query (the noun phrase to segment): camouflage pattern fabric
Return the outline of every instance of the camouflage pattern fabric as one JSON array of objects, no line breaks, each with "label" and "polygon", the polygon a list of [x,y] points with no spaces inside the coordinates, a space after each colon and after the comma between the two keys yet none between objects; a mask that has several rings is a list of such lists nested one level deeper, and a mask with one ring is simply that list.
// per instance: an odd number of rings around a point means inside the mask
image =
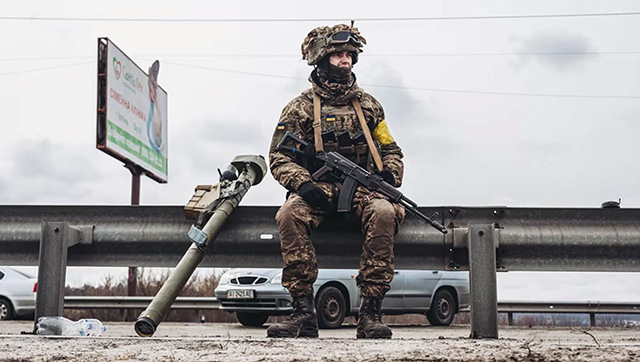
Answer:
[{"label": "camouflage pattern fabric", "polygon": [[[307,90],[290,102],[283,110],[272,139],[270,154],[270,169],[275,179],[292,193],[280,210],[276,218],[279,227],[284,264],[282,283],[294,298],[309,295],[317,276],[318,267],[314,248],[309,235],[323,220],[323,213],[313,209],[295,193],[301,184],[312,180],[310,172],[299,164],[291,154],[279,151],[276,147],[287,130],[314,145],[312,90]],[[362,221],[365,238],[357,283],[361,290],[362,296],[381,297],[389,290],[393,274],[393,236],[404,216],[404,209],[387,201],[384,196],[359,187],[354,198],[354,209]],[[403,174],[402,151],[390,135],[382,107],[376,99],[353,84],[349,93],[359,97],[365,117],[380,151],[384,168],[390,170],[394,176],[397,186],[401,185]],[[348,99],[329,98],[332,92],[323,87],[324,92],[318,92],[322,99],[321,123],[323,131],[348,131],[352,136],[361,130],[355,111]],[[333,204],[337,203],[338,186],[328,183],[317,183],[329,196]],[[314,82],[314,90],[321,87]],[[374,168],[371,160],[368,169]]]},{"label": "camouflage pattern fabric", "polygon": [[359,40],[362,44],[366,44],[366,39],[361,36],[358,29],[345,24],[338,24],[332,27],[323,26],[313,29],[305,38],[301,46],[301,51],[303,60],[307,60],[308,65],[317,65],[321,59],[332,53],[345,50],[353,53],[353,64],[356,64],[358,60],[358,54],[363,51],[361,47],[349,43],[339,44],[331,44],[327,46],[320,46],[324,40],[338,32],[347,31],[357,36]]},{"label": "camouflage pattern fabric", "polygon": [[[334,132],[348,131],[352,137],[362,130],[355,111],[350,103],[351,98],[341,97],[332,97],[333,91],[312,82],[313,88],[305,91],[288,103],[283,110],[272,138],[269,156],[270,169],[276,181],[291,192],[295,192],[302,183],[312,180],[310,172],[297,163],[294,157],[289,153],[279,151],[276,147],[286,132],[290,131],[310,144],[314,145],[313,118],[313,91],[319,94],[322,100],[321,119],[322,131],[336,131]],[[375,143],[379,146],[379,152],[383,162],[383,168],[392,172],[397,187],[401,186],[404,168],[402,160],[403,156],[401,149],[390,135],[382,106],[374,97],[363,91],[354,83],[346,94],[359,98],[365,118],[374,138]],[[367,167],[368,171],[373,169],[373,161]]]},{"label": "camouflage pattern fabric", "polygon": [[[269,155],[270,169],[274,179],[289,191],[290,195],[275,217],[279,228],[284,264],[282,282],[294,298],[309,296],[313,291],[312,286],[317,277],[318,267],[314,248],[309,236],[324,219],[325,213],[312,208],[295,193],[302,184],[313,180],[310,172],[300,164],[292,154],[278,150],[277,145],[286,132],[290,131],[310,144],[314,144],[313,124],[314,120],[313,93],[321,97],[321,127],[323,132],[332,131],[336,133],[348,131],[351,138],[363,130],[350,100],[355,97],[359,99],[366,122],[383,162],[383,168],[392,172],[397,186],[401,185],[404,171],[402,150],[391,136],[382,106],[375,98],[358,87],[354,74],[347,83],[333,83],[316,67],[310,77],[312,87],[288,103],[283,110],[272,138]],[[404,208],[392,203],[382,195],[358,186],[352,208],[361,222],[365,238],[357,282],[363,297],[381,298],[390,288],[390,283],[393,278],[393,239],[404,216]],[[315,28],[304,41],[302,51],[309,64],[315,64],[322,59],[310,58],[314,39],[325,37],[336,31],[346,30],[345,26]],[[326,193],[335,210],[341,184],[326,182],[316,182]],[[366,169],[374,170],[373,161],[370,156]],[[321,56],[330,55],[332,51]]]},{"label": "camouflage pattern fabric", "polygon": [[[394,273],[393,236],[397,233],[405,214],[404,208],[387,200],[385,196],[358,186],[353,201],[353,209],[362,223],[362,228],[365,238],[358,274],[356,281],[362,297],[382,298],[390,288]],[[279,228],[282,252],[285,265],[282,277],[282,283],[289,291],[293,299],[311,295],[318,271],[315,250],[310,239],[311,232],[317,228],[324,219],[325,213],[312,208],[298,194],[292,193],[276,215],[276,221]],[[335,207],[339,193],[339,184],[318,182],[318,184],[329,197],[331,203]]]}]

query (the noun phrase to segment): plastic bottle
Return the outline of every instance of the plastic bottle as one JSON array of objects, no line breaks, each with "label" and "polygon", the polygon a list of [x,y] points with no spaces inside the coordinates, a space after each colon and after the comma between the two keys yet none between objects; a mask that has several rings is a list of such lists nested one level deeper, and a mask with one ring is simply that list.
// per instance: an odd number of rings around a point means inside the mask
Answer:
[{"label": "plastic bottle", "polygon": [[79,336],[88,337],[98,336],[105,332],[107,327],[102,324],[98,319],[82,319],[75,322],[65,318],[57,316],[58,317],[40,317],[36,326],[36,334],[41,335]]}]

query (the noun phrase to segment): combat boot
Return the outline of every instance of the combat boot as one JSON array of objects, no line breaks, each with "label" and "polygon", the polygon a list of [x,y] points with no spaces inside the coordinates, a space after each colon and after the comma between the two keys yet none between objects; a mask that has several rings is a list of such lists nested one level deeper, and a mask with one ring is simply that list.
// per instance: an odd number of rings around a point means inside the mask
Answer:
[{"label": "combat boot", "polygon": [[294,299],[293,304],[294,308],[292,314],[287,317],[283,322],[272,324],[267,330],[267,337],[286,338],[302,337],[311,338],[318,338],[318,331],[317,316],[315,311],[313,295]]},{"label": "combat boot", "polygon": [[392,335],[391,329],[382,322],[382,316],[380,311],[381,309],[382,299],[364,297],[360,307],[358,317],[359,315],[357,330],[357,338],[371,338],[390,339]]}]

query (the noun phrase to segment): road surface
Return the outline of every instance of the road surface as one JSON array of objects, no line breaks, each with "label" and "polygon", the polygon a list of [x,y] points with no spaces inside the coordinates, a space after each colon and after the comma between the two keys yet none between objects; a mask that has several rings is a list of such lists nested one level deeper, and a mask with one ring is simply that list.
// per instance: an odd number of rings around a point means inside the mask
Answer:
[{"label": "road surface", "polygon": [[33,322],[17,321],[0,322],[0,362],[53,361],[234,361],[241,362],[264,361],[434,361],[508,362],[525,361],[537,362],[556,361],[640,361],[640,328],[596,328],[590,329],[501,327],[499,340],[473,340],[468,338],[470,330],[469,326],[438,327],[424,326],[393,326],[394,335],[392,340],[356,340],[355,327],[349,326],[336,330],[321,330],[319,339],[266,339],[266,327],[249,328],[234,324],[162,323],[153,338],[141,338],[135,334],[132,323],[110,322],[104,336],[90,338],[72,337],[47,337],[19,334],[33,329]]}]

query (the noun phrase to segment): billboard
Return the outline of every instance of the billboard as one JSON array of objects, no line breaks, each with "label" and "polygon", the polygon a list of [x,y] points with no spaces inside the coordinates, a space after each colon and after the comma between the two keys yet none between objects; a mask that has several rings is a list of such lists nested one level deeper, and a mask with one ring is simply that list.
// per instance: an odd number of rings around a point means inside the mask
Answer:
[{"label": "billboard", "polygon": [[143,169],[145,174],[160,183],[166,183],[168,179],[167,94],[157,83],[159,67],[158,60],[149,68],[149,75],[137,65],[107,38],[98,38],[98,103],[97,126],[97,148],[128,164],[134,165]]}]

